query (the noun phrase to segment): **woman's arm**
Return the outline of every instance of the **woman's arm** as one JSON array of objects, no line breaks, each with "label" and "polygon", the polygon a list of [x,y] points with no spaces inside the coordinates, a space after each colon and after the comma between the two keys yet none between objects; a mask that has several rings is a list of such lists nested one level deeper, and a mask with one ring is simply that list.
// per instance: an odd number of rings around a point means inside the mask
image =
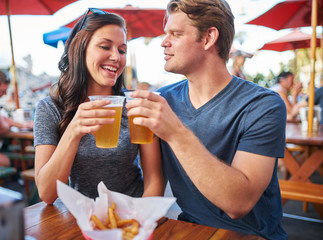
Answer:
[{"label": "woman's arm", "polygon": [[165,187],[163,175],[162,173],[161,156],[159,141],[159,137],[154,137],[152,144],[144,144],[140,145],[140,149],[141,165],[143,170],[144,184],[144,192],[143,197],[152,196],[163,196]]},{"label": "woman's arm", "polygon": [[111,116],[115,114],[115,110],[109,110],[97,109],[111,102],[107,101],[98,100],[100,101],[87,102],[80,105],[74,117],[69,124],[59,141],[58,146],[50,145],[38,145],[35,149],[35,178],[40,198],[48,204],[51,204],[57,199],[56,180],[59,180],[63,182],[67,182],[70,171],[72,167],[77,150],[81,139],[85,134],[94,132],[101,128],[103,124],[110,124],[115,120],[111,118],[100,118],[103,116]]},{"label": "woman's arm", "polygon": [[57,147],[53,145],[39,145],[35,147],[35,178],[40,198],[48,204],[52,204],[56,199],[57,197],[56,180],[59,180],[65,183],[67,182],[70,171],[72,167],[77,150],[79,144],[80,138],[73,137],[70,129],[68,128],[63,135],[58,144]]}]

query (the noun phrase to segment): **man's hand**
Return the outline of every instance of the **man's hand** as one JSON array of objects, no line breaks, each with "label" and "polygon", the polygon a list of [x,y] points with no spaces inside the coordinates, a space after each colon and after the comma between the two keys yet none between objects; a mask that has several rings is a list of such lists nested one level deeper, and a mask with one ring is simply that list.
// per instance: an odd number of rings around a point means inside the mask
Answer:
[{"label": "man's hand", "polygon": [[152,92],[140,90],[142,91],[133,91],[131,95],[134,98],[140,98],[127,102],[126,106],[128,110],[128,116],[140,115],[145,117],[135,117],[133,122],[135,124],[144,126],[149,128],[160,138],[168,142],[171,141],[172,137],[176,134],[176,130],[183,125],[177,116],[172,110],[164,98]]}]

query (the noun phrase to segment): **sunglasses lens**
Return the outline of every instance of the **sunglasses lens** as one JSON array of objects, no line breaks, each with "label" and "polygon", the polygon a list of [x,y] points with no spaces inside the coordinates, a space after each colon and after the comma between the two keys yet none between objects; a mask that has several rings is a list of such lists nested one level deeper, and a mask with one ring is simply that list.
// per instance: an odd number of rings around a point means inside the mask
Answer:
[{"label": "sunglasses lens", "polygon": [[89,10],[94,14],[100,15],[107,14],[108,14],[108,13],[100,9],[94,8],[90,8]]}]

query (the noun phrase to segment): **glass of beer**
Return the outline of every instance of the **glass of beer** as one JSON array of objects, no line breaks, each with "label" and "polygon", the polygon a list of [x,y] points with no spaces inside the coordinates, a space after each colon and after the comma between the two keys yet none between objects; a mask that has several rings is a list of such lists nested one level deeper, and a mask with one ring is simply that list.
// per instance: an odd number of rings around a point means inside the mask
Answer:
[{"label": "glass of beer", "polygon": [[95,96],[89,96],[90,101],[101,100],[109,100],[112,102],[102,108],[108,108],[116,111],[116,114],[112,116],[106,116],[102,118],[113,118],[115,119],[114,123],[110,124],[106,124],[101,127],[98,131],[94,132],[94,134],[96,141],[96,146],[99,148],[113,148],[117,147],[118,143],[120,128],[122,112],[123,105],[125,97],[121,96],[107,96],[99,95]]},{"label": "glass of beer", "polygon": [[[131,143],[138,144],[147,144],[152,143],[153,139],[153,132],[148,128],[143,126],[137,125],[133,123],[133,119],[137,117],[142,117],[144,116],[136,115],[134,116],[129,116],[129,127]],[[126,100],[127,102],[135,99],[130,96],[131,92],[130,90],[129,92],[125,92]],[[154,92],[154,94],[161,94],[158,92]]]}]

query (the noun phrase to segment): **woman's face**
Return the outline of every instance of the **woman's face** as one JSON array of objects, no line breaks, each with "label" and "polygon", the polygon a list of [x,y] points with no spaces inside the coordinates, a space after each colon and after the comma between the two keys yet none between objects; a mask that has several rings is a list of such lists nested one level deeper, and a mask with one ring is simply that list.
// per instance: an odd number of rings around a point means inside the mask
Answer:
[{"label": "woman's face", "polygon": [[90,40],[86,49],[86,65],[90,76],[88,84],[90,85],[88,89],[90,94],[100,94],[100,92],[107,94],[112,94],[111,89],[115,84],[117,79],[121,74],[126,64],[126,53],[127,49],[126,40],[126,35],[122,27],[115,25],[107,25],[96,30]]}]

